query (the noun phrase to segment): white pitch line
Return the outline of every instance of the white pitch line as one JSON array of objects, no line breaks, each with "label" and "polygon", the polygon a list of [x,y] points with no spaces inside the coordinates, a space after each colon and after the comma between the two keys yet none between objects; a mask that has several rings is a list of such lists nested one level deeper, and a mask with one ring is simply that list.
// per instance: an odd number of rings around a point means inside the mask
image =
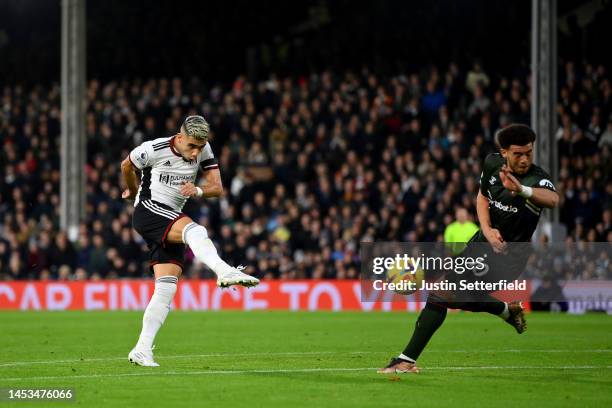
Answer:
[{"label": "white pitch line", "polygon": [[[343,352],[329,351],[320,351],[316,352],[265,352],[243,353],[217,353],[201,354],[181,355],[157,356],[159,360],[168,359],[195,358],[213,358],[224,357],[231,358],[236,357],[259,356],[291,356],[337,354],[339,354]],[[9,362],[0,364],[0,367],[8,367],[39,364],[52,364],[88,362],[112,361],[127,360],[127,357],[109,357],[107,358],[75,359],[67,360],[23,361],[25,362]],[[355,354],[359,352],[351,352]]]},{"label": "white pitch line", "polygon": [[[159,360],[170,359],[197,358],[227,358],[257,356],[299,356],[334,355],[390,354],[386,351],[355,351],[351,352],[335,351],[318,351],[314,352],[265,352],[243,353],[219,353],[199,354],[158,356]],[[427,353],[474,353],[478,354],[487,353],[570,353],[612,353],[612,349],[591,349],[581,350],[559,349],[537,350],[539,349],[504,349],[500,350],[491,349],[487,350],[428,350]],[[109,357],[105,358],[97,358],[58,360],[31,361],[11,362],[1,363],[0,368],[45,364],[63,364],[114,361],[126,360],[126,357]]]},{"label": "white pitch line", "polygon": [[440,367],[430,367],[420,370],[424,371],[433,370],[525,370],[529,369],[538,370],[536,369],[551,370],[555,369],[564,370],[570,370],[574,369],[578,370],[587,369],[585,370],[594,369],[612,369],[612,365],[604,365],[600,366],[588,365],[566,365],[564,366],[462,366]]},{"label": "white pitch line", "polygon": [[[281,373],[305,373],[328,372],[374,371],[378,368],[366,367],[359,368],[313,368],[291,369],[264,369],[242,370],[219,370],[178,372],[174,371],[163,372],[149,371],[144,371],[136,373],[94,374],[90,375],[58,376],[23,377],[5,378],[1,380],[5,381],[27,381],[50,380],[65,380],[82,379],[105,378],[146,376],[153,376],[220,375],[270,374]],[[597,370],[612,369],[612,366],[594,366],[590,365],[574,366],[569,366],[465,366],[433,367],[425,369],[422,371],[439,370],[452,371],[487,370],[589,370],[593,369]]]},{"label": "white pitch line", "polygon": [[431,350],[427,352],[448,353],[524,353],[573,353],[571,354],[580,353],[612,353],[612,349],[586,349],[582,350],[562,349],[504,349],[500,350],[490,349],[479,350],[474,349],[472,350]]}]

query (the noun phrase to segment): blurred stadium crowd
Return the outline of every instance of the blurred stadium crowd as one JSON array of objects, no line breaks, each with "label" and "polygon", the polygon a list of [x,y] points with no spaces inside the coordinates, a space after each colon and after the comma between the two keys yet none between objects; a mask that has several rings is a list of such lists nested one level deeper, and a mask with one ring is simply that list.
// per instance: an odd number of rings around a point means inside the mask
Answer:
[{"label": "blurred stadium crowd", "polygon": [[[0,98],[0,279],[85,279],[150,276],[144,242],[131,228],[132,205],[122,200],[119,164],[132,148],[144,141],[174,134],[187,114],[202,114],[210,121],[213,133],[212,147],[219,160],[226,194],[222,199],[205,202],[189,201],[184,211],[205,225],[228,263],[249,265],[258,276],[266,278],[357,278],[359,273],[359,242],[383,240],[440,241],[457,208],[464,206],[475,219],[475,203],[482,158],[495,149],[493,138],[496,129],[513,122],[529,123],[530,115],[528,71],[509,77],[497,76],[477,65],[462,67],[452,63],[441,69],[432,66],[415,73],[384,77],[368,72],[318,72],[309,76],[275,78],[253,83],[242,77],[225,86],[196,80],[158,79],[87,83],[87,214],[75,243],[59,230],[59,198],[60,86],[26,88],[18,86],[2,88]],[[560,217],[573,241],[612,241],[612,82],[604,66],[578,65],[567,61],[559,70],[558,138],[560,178],[557,184],[562,199]],[[188,249],[185,276],[192,277],[212,276],[201,264],[194,264]]]}]

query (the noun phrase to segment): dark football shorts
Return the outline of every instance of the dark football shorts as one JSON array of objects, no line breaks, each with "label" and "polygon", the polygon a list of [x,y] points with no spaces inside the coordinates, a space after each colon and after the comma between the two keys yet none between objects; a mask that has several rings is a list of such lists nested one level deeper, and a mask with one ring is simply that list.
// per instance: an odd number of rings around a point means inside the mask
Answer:
[{"label": "dark football shorts", "polygon": [[150,267],[152,271],[155,264],[173,263],[183,268],[184,259],[185,245],[166,242],[166,238],[173,224],[185,215],[164,204],[148,199],[138,203],[134,210],[133,219],[133,227],[144,239],[149,249]]},{"label": "dark football shorts", "polygon": [[[483,257],[487,266],[485,271],[466,270],[463,274],[453,273],[449,273],[445,276],[449,281],[458,284],[463,280],[469,283],[475,282],[496,283],[502,280],[505,280],[510,282],[516,279],[522,279],[528,259],[532,252],[531,242],[507,242],[506,253],[495,253],[492,246],[488,242],[484,236],[479,232],[468,242],[466,248],[458,255],[465,258],[474,258]],[[486,294],[497,291],[481,289],[472,291],[466,290],[454,292],[456,298],[460,301],[477,301]]]}]

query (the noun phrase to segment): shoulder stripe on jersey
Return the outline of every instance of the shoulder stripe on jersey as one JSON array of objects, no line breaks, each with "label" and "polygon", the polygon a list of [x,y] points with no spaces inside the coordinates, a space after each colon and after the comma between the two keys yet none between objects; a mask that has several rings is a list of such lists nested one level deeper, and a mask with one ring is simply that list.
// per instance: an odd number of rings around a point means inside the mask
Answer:
[{"label": "shoulder stripe on jersey", "polygon": [[154,213],[161,216],[171,220],[173,220],[175,217],[169,215],[165,213],[160,212],[153,208],[149,206],[149,201],[143,201],[142,203],[145,208],[146,208],[153,213]]},{"label": "shoulder stripe on jersey", "polygon": [[171,144],[167,143],[166,144],[154,146],[153,150],[156,151],[164,149],[169,147],[170,145]]},{"label": "shoulder stripe on jersey", "polygon": [[203,166],[202,169],[205,170],[209,170],[218,168],[220,167],[216,164],[208,166]]},{"label": "shoulder stripe on jersey", "polygon": [[153,144],[153,146],[155,146],[166,143],[169,143],[169,139],[165,140],[163,140],[159,142]]},{"label": "shoulder stripe on jersey", "polygon": [[176,217],[178,217],[180,214],[178,212],[171,210],[165,208],[158,205],[152,201],[149,201],[149,202],[153,208],[157,209],[159,211],[167,213]]}]

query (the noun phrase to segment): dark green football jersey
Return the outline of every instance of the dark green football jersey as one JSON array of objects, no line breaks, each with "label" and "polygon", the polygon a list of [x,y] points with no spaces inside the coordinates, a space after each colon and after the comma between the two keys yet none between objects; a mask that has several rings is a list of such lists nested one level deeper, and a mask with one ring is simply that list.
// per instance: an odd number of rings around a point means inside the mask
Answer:
[{"label": "dark green football jersey", "polygon": [[[502,167],[505,163],[505,159],[498,153],[488,155],[485,159],[480,181],[480,191],[489,201],[489,211],[492,228],[498,228],[505,242],[525,242],[530,240],[537,226],[542,209],[528,199],[518,195],[513,196],[502,184],[499,175]],[[533,164],[527,173],[521,176],[513,174],[519,181],[523,185],[535,188],[544,188],[552,191],[556,191],[548,173],[539,166]],[[485,242],[485,238],[480,231],[471,240]]]}]

